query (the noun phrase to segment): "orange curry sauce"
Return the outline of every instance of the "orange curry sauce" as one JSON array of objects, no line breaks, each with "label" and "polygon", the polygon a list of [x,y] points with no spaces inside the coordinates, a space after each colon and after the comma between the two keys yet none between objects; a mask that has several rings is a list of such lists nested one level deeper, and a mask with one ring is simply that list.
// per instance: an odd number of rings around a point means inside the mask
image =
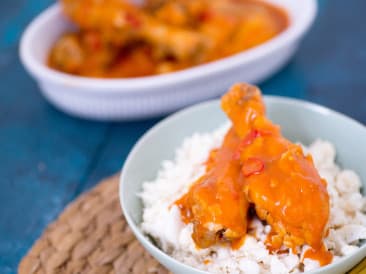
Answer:
[{"label": "orange curry sauce", "polygon": [[232,128],[228,131],[220,148],[212,151],[206,164],[206,173],[192,185],[188,193],[175,203],[180,208],[182,219],[186,223],[193,223],[194,230],[192,236],[198,248],[205,248],[212,245],[229,243],[234,248],[240,247],[247,231],[248,213],[249,206],[253,206],[258,218],[268,223],[271,227],[266,243],[268,249],[272,252],[283,252],[285,247],[290,248],[295,254],[301,246],[306,245],[311,246],[305,253],[304,258],[316,259],[322,265],[329,264],[332,260],[332,254],[324,247],[323,240],[327,232],[326,227],[329,216],[329,197],[326,187],[326,183],[319,175],[314,165],[310,155],[305,156],[300,146],[292,143],[281,135],[280,128],[265,117],[265,107],[259,90],[255,87],[244,84],[236,84],[222,99],[222,107],[232,122]]},{"label": "orange curry sauce", "polygon": [[161,1],[153,0],[145,1],[152,4],[153,8],[131,6],[127,0],[105,0],[98,6],[98,1],[82,0],[62,0],[65,13],[80,29],[78,32],[65,34],[54,45],[49,54],[48,65],[57,70],[80,76],[110,78],[122,78],[137,77],[160,74],[180,70],[226,57],[243,51],[264,43],[284,31],[289,26],[289,16],[283,9],[259,0],[167,0]]}]

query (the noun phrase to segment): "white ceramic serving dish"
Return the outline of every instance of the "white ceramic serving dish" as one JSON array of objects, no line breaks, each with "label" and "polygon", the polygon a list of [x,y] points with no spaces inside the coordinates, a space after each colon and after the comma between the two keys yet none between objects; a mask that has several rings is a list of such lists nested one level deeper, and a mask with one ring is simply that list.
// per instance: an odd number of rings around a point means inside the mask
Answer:
[{"label": "white ceramic serving dish", "polygon": [[315,17],[317,8],[316,0],[304,0],[300,1],[288,0],[266,0],[282,7],[289,12],[291,23],[288,29],[273,39],[257,47],[218,61],[177,72],[163,75],[138,78],[122,79],[99,79],[74,76],[56,71],[47,67],[45,63],[50,48],[61,34],[75,27],[63,16],[59,3],[54,5],[46,10],[31,23],[23,34],[20,45],[20,57],[25,67],[38,83],[43,94],[55,106],[70,114],[81,117],[102,120],[111,120],[132,119],[156,116],[171,112],[190,104],[220,95],[234,82],[241,81],[257,83],[272,75],[282,67],[295,52],[302,38],[311,25]]}]

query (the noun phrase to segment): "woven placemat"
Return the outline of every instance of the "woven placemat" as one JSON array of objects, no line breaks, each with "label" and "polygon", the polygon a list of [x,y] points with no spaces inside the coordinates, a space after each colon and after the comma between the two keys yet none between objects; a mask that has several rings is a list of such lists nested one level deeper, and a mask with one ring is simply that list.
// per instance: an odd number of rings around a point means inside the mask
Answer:
[{"label": "woven placemat", "polygon": [[135,238],[123,217],[120,207],[118,192],[118,175],[103,181],[90,191],[82,195],[68,206],[55,222],[49,225],[39,240],[37,240],[26,256],[21,261],[18,268],[18,274],[46,274],[50,273],[57,274],[66,273],[79,274],[88,273],[102,274],[106,273],[137,274],[149,273],[164,274],[169,272],[164,268],[145,251]]},{"label": "woven placemat", "polygon": [[[119,176],[117,175],[103,181],[90,191],[82,195],[68,206],[55,222],[47,228],[39,240],[37,240],[26,256],[19,263],[18,274],[104,274],[166,274],[170,273],[148,254],[138,242],[129,228],[121,212],[118,193]],[[366,258],[348,274],[366,273]]]}]

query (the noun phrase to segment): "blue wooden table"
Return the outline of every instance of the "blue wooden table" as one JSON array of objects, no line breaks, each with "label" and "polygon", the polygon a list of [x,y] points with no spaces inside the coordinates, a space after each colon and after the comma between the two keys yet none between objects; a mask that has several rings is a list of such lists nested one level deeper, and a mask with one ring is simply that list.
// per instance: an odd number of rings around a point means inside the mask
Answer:
[{"label": "blue wooden table", "polygon": [[[51,0],[0,0],[0,274],[15,273],[18,262],[50,222],[61,212],[65,205],[85,190],[89,189],[101,179],[118,171],[131,147],[140,136],[159,119],[155,119],[136,122],[106,123],[86,121],[67,116],[55,109],[42,98],[35,83],[21,66],[18,56],[18,42],[22,32],[31,19],[54,1]],[[366,0],[319,0],[320,10],[315,24],[295,57],[281,72],[260,85],[264,93],[302,98],[322,104],[335,109],[366,123],[366,43],[365,20]]]}]

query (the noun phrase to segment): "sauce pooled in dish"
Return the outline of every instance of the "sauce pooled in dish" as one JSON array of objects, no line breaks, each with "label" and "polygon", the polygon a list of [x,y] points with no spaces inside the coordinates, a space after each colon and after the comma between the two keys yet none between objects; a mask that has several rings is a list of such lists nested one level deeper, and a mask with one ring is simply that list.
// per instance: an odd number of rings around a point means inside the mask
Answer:
[{"label": "sauce pooled in dish", "polygon": [[159,74],[180,70],[219,59],[245,50],[263,43],[274,37],[285,30],[289,24],[289,18],[285,11],[271,4],[257,0],[146,0],[143,5],[137,6],[126,0],[61,0],[64,13],[80,29],[76,32],[65,34],[55,43],[49,54],[48,63],[51,68],[75,75],[93,77],[118,78],[135,77]]},{"label": "sauce pooled in dish", "polygon": [[189,191],[176,202],[181,212],[182,220],[186,223],[193,223],[193,232],[192,237],[198,248],[206,248],[212,245],[228,243],[234,248],[238,248],[245,240],[249,218],[249,207],[254,207],[256,215],[271,226],[271,231],[268,235],[266,243],[268,249],[273,252],[279,252],[288,247],[294,254],[303,244],[311,247],[305,252],[304,257],[318,260],[321,266],[332,262],[332,254],[324,247],[323,238],[327,235],[326,227],[329,217],[329,197],[326,183],[319,175],[309,154],[305,156],[300,145],[294,144],[282,136],[279,127],[265,117],[265,107],[259,90],[255,87],[245,84],[236,84],[222,99],[222,107],[232,123],[232,127],[226,135],[221,147],[211,152],[206,165],[206,173],[192,185]]}]

